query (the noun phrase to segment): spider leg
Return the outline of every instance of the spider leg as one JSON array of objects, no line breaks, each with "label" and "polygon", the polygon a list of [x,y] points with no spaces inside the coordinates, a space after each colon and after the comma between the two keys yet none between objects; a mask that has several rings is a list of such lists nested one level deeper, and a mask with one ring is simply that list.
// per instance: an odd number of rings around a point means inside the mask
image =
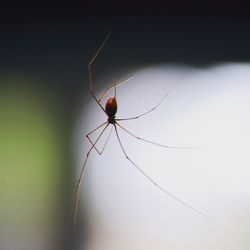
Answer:
[{"label": "spider leg", "polygon": [[101,95],[101,96],[98,101],[100,102],[106,95],[110,90],[116,86],[117,87],[129,81],[133,76],[134,75],[130,75],[125,78],[116,82],[115,82],[111,85],[105,89]]},{"label": "spider leg", "polygon": [[94,132],[106,124],[108,123],[106,122],[104,122],[104,123],[100,125],[91,131],[86,135],[87,139],[88,139],[92,146],[94,146],[94,148],[99,155],[100,155],[100,153],[96,146],[92,141],[89,136]]},{"label": "spider leg", "polygon": [[88,69],[89,85],[89,91],[91,95],[104,112],[106,114],[104,107],[101,104],[99,100],[98,102],[98,100],[94,93],[93,88],[93,84],[92,69],[92,65],[94,62],[96,58],[99,54],[105,45],[110,36],[111,32],[110,31],[110,29],[106,37],[101,45],[94,55],[92,59],[90,61],[88,65]]},{"label": "spider leg", "polygon": [[192,210],[202,216],[210,220],[212,220],[214,219],[204,213],[188,204],[182,200],[178,198],[171,193],[167,191],[167,190],[162,187],[156,182],[145,172],[137,165],[135,163],[128,155],[125,150],[119,136],[117,129],[116,124],[114,124],[115,128],[116,135],[120,146],[125,156],[136,169],[141,173],[155,186],[167,195],[174,199],[186,207]]},{"label": "spider leg", "polygon": [[165,148],[172,149],[192,149],[190,150],[195,149],[195,150],[197,149],[201,149],[198,147],[187,147],[171,146],[165,145],[149,140],[139,137],[129,131],[124,127],[121,124],[117,123],[116,122],[117,126],[118,126],[127,133],[133,137],[141,141],[145,141],[144,142],[152,144],[158,146]]},{"label": "spider leg", "polygon": [[91,152],[95,147],[96,144],[108,126],[110,124],[108,123],[103,129],[91,147],[87,153],[85,160],[82,167],[80,175],[78,181],[75,193],[74,211],[73,229],[74,230],[75,230],[77,221],[78,210],[79,202],[79,192],[80,188],[83,178],[85,171],[86,168],[85,167],[88,159]]},{"label": "spider leg", "polygon": [[148,114],[156,109],[168,95],[169,95],[170,91],[166,94],[165,94],[163,98],[153,107],[147,111],[141,114],[134,117],[127,118],[117,119],[115,120],[117,121],[121,121],[130,120],[137,119],[147,114]]},{"label": "spider leg", "polygon": [[107,122],[103,123],[103,124],[99,126],[95,129],[87,134],[86,136],[91,144],[93,144],[91,145],[95,147],[94,148],[99,155],[103,155],[102,154],[104,150],[111,135],[113,128],[113,126],[111,126],[111,129],[107,138],[102,149],[100,150],[98,150],[98,149],[94,143],[90,138],[89,135],[90,135],[99,128],[108,123]]}]

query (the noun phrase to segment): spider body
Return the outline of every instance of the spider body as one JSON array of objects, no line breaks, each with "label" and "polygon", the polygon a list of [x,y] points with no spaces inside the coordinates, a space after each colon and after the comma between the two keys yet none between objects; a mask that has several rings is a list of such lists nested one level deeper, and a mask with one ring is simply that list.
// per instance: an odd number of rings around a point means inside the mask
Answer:
[{"label": "spider body", "polygon": [[105,113],[107,114],[108,118],[108,123],[114,124],[115,122],[115,115],[117,112],[117,102],[115,97],[112,97],[108,99],[105,106]]}]

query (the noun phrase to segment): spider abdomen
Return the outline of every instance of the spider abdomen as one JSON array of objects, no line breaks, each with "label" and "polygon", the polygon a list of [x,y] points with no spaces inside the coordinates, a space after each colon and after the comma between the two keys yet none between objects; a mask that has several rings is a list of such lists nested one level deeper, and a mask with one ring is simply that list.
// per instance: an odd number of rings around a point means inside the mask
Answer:
[{"label": "spider abdomen", "polygon": [[115,97],[111,97],[113,98],[109,98],[106,103],[105,107],[105,111],[109,118],[110,117],[114,117],[117,111],[117,102]]}]

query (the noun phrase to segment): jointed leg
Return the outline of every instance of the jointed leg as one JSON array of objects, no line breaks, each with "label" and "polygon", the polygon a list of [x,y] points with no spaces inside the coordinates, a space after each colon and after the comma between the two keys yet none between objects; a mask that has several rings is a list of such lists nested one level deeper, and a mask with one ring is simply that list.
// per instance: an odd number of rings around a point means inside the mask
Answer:
[{"label": "jointed leg", "polygon": [[191,206],[185,202],[175,196],[166,190],[162,187],[156,182],[145,172],[135,164],[133,160],[128,156],[121,142],[120,138],[118,134],[116,124],[115,126],[115,130],[119,144],[125,156],[136,169],[141,173],[153,184],[159,189],[169,196],[171,197],[183,205],[194,211],[204,217],[205,217],[210,220],[214,220],[213,219],[199,210]]},{"label": "jointed leg", "polygon": [[115,120],[117,121],[121,121],[130,120],[137,119],[147,114],[148,114],[156,109],[168,95],[169,95],[170,91],[154,106],[154,107],[147,111],[137,116],[129,118],[117,119]]},{"label": "jointed leg", "polygon": [[98,101],[100,102],[106,95],[110,90],[116,86],[117,87],[125,83],[130,80],[133,76],[134,75],[130,75],[125,78],[119,81],[115,82],[106,89],[104,90],[101,96]]},{"label": "jointed leg", "polygon": [[101,132],[97,139],[96,139],[94,143],[91,147],[87,153],[85,160],[83,164],[82,168],[78,181],[75,194],[74,212],[73,229],[74,230],[75,230],[77,219],[78,210],[79,200],[79,192],[82,181],[84,174],[86,168],[85,167],[89,156],[93,148],[95,148],[95,146],[98,141],[106,129],[109,124],[107,124]]},{"label": "jointed leg", "polygon": [[110,36],[110,31],[109,31],[105,39],[95,54],[91,60],[88,65],[88,69],[89,83],[89,89],[90,93],[94,99],[104,112],[106,114],[105,110],[101,104],[96,97],[93,90],[93,86],[92,71],[92,65],[94,62],[96,58],[99,54],[105,45]]},{"label": "jointed leg", "polygon": [[122,129],[127,133],[133,137],[137,139],[145,142],[148,143],[158,146],[165,148],[172,149],[192,149],[190,150],[195,149],[199,149],[201,148],[193,147],[187,147],[171,146],[165,145],[149,140],[139,137],[129,131],[120,124],[118,123],[115,124],[118,126]]},{"label": "jointed leg", "polygon": [[96,130],[101,127],[105,124],[107,124],[107,122],[105,122],[105,123],[99,126],[94,130],[87,134],[86,136],[91,144],[95,147],[94,148],[99,155],[100,155],[102,154],[104,150],[111,135],[113,128],[113,126],[112,126],[108,136],[106,140],[102,149],[100,150],[99,151],[95,144],[94,143],[90,138],[89,135],[91,134]]}]

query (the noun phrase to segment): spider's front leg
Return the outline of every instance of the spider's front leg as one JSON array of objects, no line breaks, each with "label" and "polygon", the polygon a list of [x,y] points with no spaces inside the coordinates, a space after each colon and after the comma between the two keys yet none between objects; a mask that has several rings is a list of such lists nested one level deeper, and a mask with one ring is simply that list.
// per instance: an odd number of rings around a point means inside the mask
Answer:
[{"label": "spider's front leg", "polygon": [[88,70],[89,86],[89,90],[90,94],[94,99],[96,102],[104,112],[106,114],[104,107],[102,106],[100,102],[97,98],[94,93],[93,86],[92,68],[92,65],[99,54],[105,45],[110,36],[110,34],[111,32],[109,31],[106,37],[103,42],[99,48],[96,52],[92,59],[90,61],[88,65]]},{"label": "spider's front leg", "polygon": [[102,100],[107,94],[110,90],[123,84],[129,81],[133,76],[132,74],[128,76],[123,79],[118,81],[114,81],[114,83],[113,83],[104,90],[101,95],[98,101],[101,102]]}]

